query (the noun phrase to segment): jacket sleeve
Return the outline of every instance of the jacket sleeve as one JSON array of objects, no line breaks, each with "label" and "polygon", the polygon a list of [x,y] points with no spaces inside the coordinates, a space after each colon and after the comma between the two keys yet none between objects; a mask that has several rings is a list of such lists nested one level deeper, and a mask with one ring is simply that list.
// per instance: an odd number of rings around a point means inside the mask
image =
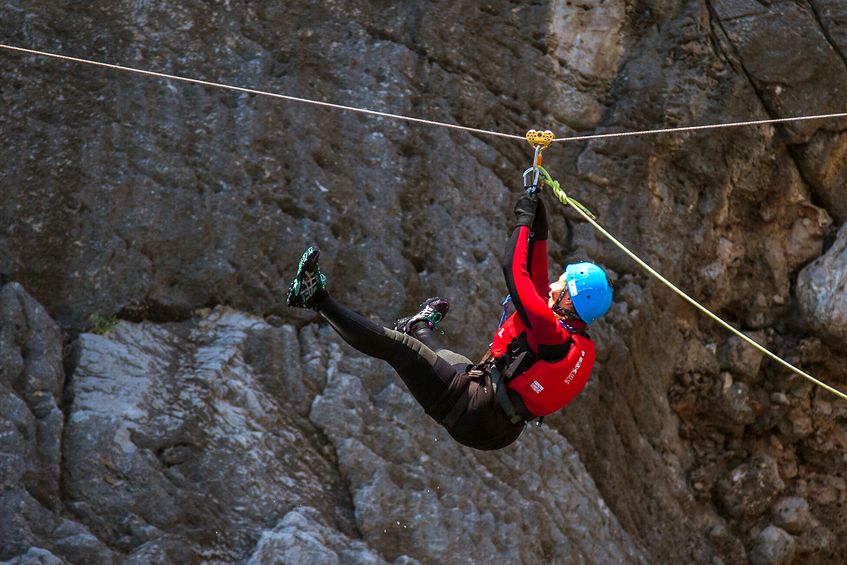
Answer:
[{"label": "jacket sleeve", "polygon": [[[515,309],[528,331],[532,332],[536,342],[543,343],[554,343],[559,341],[559,324],[547,303],[546,263],[546,242],[536,242],[530,246],[529,227],[519,225],[513,232],[507,244],[504,260],[503,270],[507,286]],[[540,280],[540,276],[530,276],[530,256],[544,265],[545,291],[540,294],[536,283]],[[536,275],[540,275],[540,267],[536,266],[532,268]],[[545,252],[544,260],[540,260],[537,255],[541,251]]]},{"label": "jacket sleeve", "polygon": [[532,227],[532,235],[529,243],[530,247],[529,258],[529,271],[534,286],[540,296],[545,297],[549,294],[548,265],[547,256],[548,223],[546,209],[543,198],[538,194],[538,202],[535,216]]},{"label": "jacket sleeve", "polygon": [[550,282],[548,277],[547,240],[536,240],[530,242],[529,267],[530,276],[534,287],[537,293],[543,298],[548,296],[550,288],[549,289]]}]

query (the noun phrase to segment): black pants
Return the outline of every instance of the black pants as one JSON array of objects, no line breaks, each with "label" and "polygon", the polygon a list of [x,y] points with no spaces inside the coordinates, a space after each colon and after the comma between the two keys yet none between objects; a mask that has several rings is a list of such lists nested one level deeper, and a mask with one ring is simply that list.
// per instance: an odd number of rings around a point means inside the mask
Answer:
[{"label": "black pants", "polygon": [[512,424],[494,397],[489,375],[470,375],[471,360],[443,348],[427,324],[416,324],[411,336],[381,326],[338,303],[327,294],[317,301],[320,313],[349,345],[366,355],[384,360],[392,366],[417,401],[432,418],[444,425],[450,435],[460,443],[469,447],[484,450],[500,449],[514,442],[523,430],[524,423]]}]

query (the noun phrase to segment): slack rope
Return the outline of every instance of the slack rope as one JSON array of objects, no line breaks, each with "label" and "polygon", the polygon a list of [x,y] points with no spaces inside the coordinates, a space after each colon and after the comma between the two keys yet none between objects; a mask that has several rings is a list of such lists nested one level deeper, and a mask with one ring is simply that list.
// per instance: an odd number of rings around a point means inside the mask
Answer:
[{"label": "slack rope", "polygon": [[538,166],[556,197],[564,204],[572,207],[587,221],[596,229],[633,260],[649,273],[694,307],[762,353],[795,373],[841,398],[847,400],[846,394],[817,379],[776,355],[750,338],[722,319],[685,293],[650,266],[600,225],[596,220],[594,215],[584,206],[572,198],[566,195],[559,182],[552,179],[545,168]]}]

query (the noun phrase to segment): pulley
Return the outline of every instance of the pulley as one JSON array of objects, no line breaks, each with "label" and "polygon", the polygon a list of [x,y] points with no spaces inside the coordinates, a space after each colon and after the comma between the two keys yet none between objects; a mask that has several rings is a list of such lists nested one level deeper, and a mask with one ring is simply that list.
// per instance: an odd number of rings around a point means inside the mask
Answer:
[{"label": "pulley", "polygon": [[[538,185],[540,177],[540,173],[539,168],[542,163],[542,151],[550,145],[555,138],[554,132],[547,130],[543,131],[535,130],[529,130],[525,137],[529,144],[534,147],[534,155],[531,167],[524,171],[523,176],[524,188],[531,194],[538,190]],[[532,179],[529,178],[532,172]]]}]

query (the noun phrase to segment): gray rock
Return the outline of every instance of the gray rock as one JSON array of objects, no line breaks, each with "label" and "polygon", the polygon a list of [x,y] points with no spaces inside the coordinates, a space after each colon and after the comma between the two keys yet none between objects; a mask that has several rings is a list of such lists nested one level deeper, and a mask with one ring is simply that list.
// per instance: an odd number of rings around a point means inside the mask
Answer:
[{"label": "gray rock", "polygon": [[843,341],[847,338],[847,297],[842,290],[847,282],[847,227],[842,226],[835,242],[824,255],[817,259],[801,270],[797,280],[797,297],[807,323],[816,331]]},{"label": "gray rock", "polygon": [[110,562],[113,552],[82,525],[62,516],[60,484],[62,469],[62,440],[64,429],[64,417],[60,407],[65,376],[62,364],[63,345],[61,331],[42,306],[35,301],[20,284],[10,283],[0,287],[0,455],[0,559],[12,559],[12,563],[55,563],[67,559],[76,562]]},{"label": "gray rock", "polygon": [[730,528],[723,524],[718,524],[709,529],[708,534],[709,538],[714,544],[717,550],[725,562],[742,562],[747,560],[747,555],[744,547],[741,541],[733,533]]},{"label": "gray rock", "polygon": [[[847,137],[836,126],[824,128],[813,136],[807,144],[798,146],[796,150],[800,167],[818,199],[840,224],[847,220],[847,198],[845,198],[845,181],[847,181],[847,163],[843,157],[847,148]],[[839,0],[814,0],[810,5],[815,11],[816,19],[835,51],[842,55],[847,52],[847,6]]]},{"label": "gray rock", "polygon": [[[333,516],[341,490],[318,443],[310,441],[293,405],[288,405],[284,387],[276,383],[280,375],[263,373],[275,363],[249,364],[252,339],[268,344],[268,334],[276,331],[261,320],[219,307],[197,322],[168,326],[121,323],[107,336],[84,334],[79,338],[79,360],[71,386],[73,399],[66,431],[67,502],[97,534],[115,540],[126,553],[174,555],[193,560],[202,547],[214,547],[213,554],[224,560],[242,558],[267,520],[283,515],[287,506],[308,503]],[[267,390],[263,383],[274,383]]]},{"label": "gray rock", "polygon": [[[612,79],[616,74],[625,53],[620,31],[625,22],[626,5],[622,0],[598,4],[586,1],[569,4],[558,4],[554,6],[550,26],[553,37],[554,55],[571,67],[576,69],[582,74],[604,80]],[[599,115],[594,124],[590,122],[584,126],[596,125]]]},{"label": "gray rock", "polygon": [[747,425],[755,422],[755,414],[753,409],[749,386],[743,382],[734,382],[729,373],[724,373],[720,383],[720,390],[717,401],[719,401],[720,411],[728,420],[734,424]]},{"label": "gray rock", "polygon": [[[836,107],[843,99],[847,78],[843,73],[831,83],[828,79],[831,69],[845,69],[845,63],[827,37],[811,9],[791,2],[775,2],[769,5],[750,1],[720,0],[714,3],[715,10],[738,53],[746,71],[757,86],[762,100],[775,115],[801,115],[810,109]],[[814,132],[818,124],[795,124],[791,127],[800,132]],[[834,84],[838,85],[835,92],[830,89]]]},{"label": "gray rock", "polygon": [[818,525],[810,530],[799,535],[795,539],[797,543],[797,555],[814,559],[820,559],[822,562],[831,561],[833,555],[832,549],[837,543],[831,530],[824,526]]},{"label": "gray rock", "polygon": [[785,486],[779,475],[777,464],[772,458],[765,456],[759,456],[734,468],[723,478],[719,481],[716,488],[718,501],[730,516],[751,518],[760,516],[770,507]]},{"label": "gray rock", "polygon": [[[840,488],[799,490],[812,476],[838,473],[845,444],[838,401],[825,418],[805,402],[818,396],[753,356],[728,362],[720,354],[728,335],[645,275],[583,220],[549,200],[551,276],[577,257],[600,261],[623,283],[611,314],[590,330],[599,345],[595,375],[577,400],[506,454],[479,456],[457,448],[423,417],[389,370],[346,350],[312,313],[283,308],[280,300],[302,247],[317,241],[334,295],[366,314],[390,321],[434,293],[445,294],[454,305],[446,325],[451,348],[478,359],[490,339],[504,289],[499,263],[529,149],[524,142],[349,113],[5,52],[0,57],[0,123],[4,144],[0,167],[0,282],[20,282],[78,342],[81,364],[67,358],[73,390],[39,389],[62,360],[17,342],[2,350],[0,401],[0,499],[0,560],[40,547],[67,562],[245,561],[264,534],[297,508],[312,507],[328,550],[361,542],[388,561],[432,560],[459,545],[449,529],[461,531],[482,553],[529,561],[734,562],[745,558],[737,542],[761,520],[705,503],[713,480],[694,493],[685,479],[696,468],[716,477],[778,440],[783,481],[811,502],[830,535],[808,540],[816,556],[847,554]],[[548,127],[560,135],[638,130],[826,112],[847,106],[843,1],[737,0],[640,2],[578,0],[567,2],[244,3],[57,2],[8,0],[0,5],[0,27],[11,44],[511,133]],[[762,330],[777,348],[827,337],[827,352],[800,360],[834,383],[847,382],[837,260],[823,267],[814,289],[794,296],[796,271],[822,250],[830,217],[844,221],[844,123],[818,121],[554,145],[544,154],[549,170],[619,238],[701,302],[746,330]],[[127,318],[108,336],[90,336],[90,314]],[[220,326],[194,310],[221,304],[232,307]],[[728,516],[733,530],[710,538],[702,533]],[[26,359],[50,358],[47,366],[20,372]],[[549,502],[560,495],[576,521]],[[812,323],[796,323],[798,302]],[[492,543],[489,533],[521,532]],[[206,353],[221,362],[207,373]]]},{"label": "gray rock", "polygon": [[820,256],[823,250],[823,239],[827,235],[833,220],[824,209],[812,206],[808,206],[803,209],[802,216],[794,222],[785,245],[787,266],[792,272],[810,261]]},{"label": "gray rock", "polygon": [[775,526],[771,525],[761,531],[753,542],[753,546],[749,554],[751,565],[781,565],[791,563],[794,558],[796,547],[796,543],[793,537],[785,531]]},{"label": "gray rock", "polygon": [[840,224],[847,220],[847,200],[844,187],[847,182],[847,168],[843,157],[847,151],[847,136],[839,132],[821,131],[816,133],[808,143],[799,147],[796,151],[799,157],[798,162],[801,170],[810,183],[816,195],[827,210]]},{"label": "gray rock", "polygon": [[277,563],[287,563],[307,565],[340,564],[363,565],[379,565],[387,563],[384,559],[360,541],[350,539],[339,532],[323,523],[323,517],[315,508],[301,507],[291,511],[271,530],[264,532],[258,543],[255,551],[248,561],[248,565],[265,565]]},{"label": "gray rock", "polygon": [[25,553],[7,561],[0,562],[3,565],[64,565],[64,561],[47,550],[42,548],[30,547]]},{"label": "gray rock", "polygon": [[776,525],[790,534],[799,534],[809,529],[815,525],[815,521],[811,514],[808,502],[806,499],[798,497],[786,497],[777,501],[772,510],[773,520]]},{"label": "gray rock", "polygon": [[796,440],[808,437],[814,432],[813,420],[806,410],[798,407],[794,407],[779,421],[778,426],[780,432],[790,440]]},{"label": "gray rock", "polygon": [[[721,345],[719,352],[719,357],[721,364],[721,368],[730,370],[735,378],[747,382],[752,382],[757,378],[763,357],[762,353],[737,336],[731,334]],[[749,332],[746,336],[765,347],[768,345],[764,340],[763,332]]]},{"label": "gray rock", "polygon": [[835,47],[843,53],[847,51],[847,29],[845,29],[845,23],[847,23],[847,6],[838,0],[815,0],[813,5],[818,15],[818,19],[822,27],[831,39]]},{"label": "gray rock", "polygon": [[30,492],[52,505],[58,502],[61,451],[60,446],[64,418],[59,406],[64,383],[64,373],[62,365],[62,338],[59,328],[42,307],[19,284],[11,283],[0,287],[0,401],[5,407],[3,412],[7,419],[1,426],[0,440],[4,453],[14,454],[12,459],[0,458],[0,482],[11,485],[22,484]]},{"label": "gray rock", "polygon": [[122,559],[121,563],[125,565],[146,565],[160,563],[188,563],[197,559],[195,549],[178,538],[162,536],[142,544],[133,550],[130,555]]}]

